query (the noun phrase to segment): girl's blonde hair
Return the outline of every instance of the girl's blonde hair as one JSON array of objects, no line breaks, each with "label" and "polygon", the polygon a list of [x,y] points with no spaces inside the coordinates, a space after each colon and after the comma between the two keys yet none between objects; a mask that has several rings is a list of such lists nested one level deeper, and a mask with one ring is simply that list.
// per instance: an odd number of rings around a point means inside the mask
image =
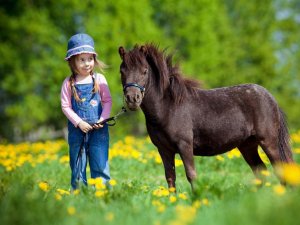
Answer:
[{"label": "girl's blonde hair", "polygon": [[[78,94],[75,87],[76,77],[76,76],[78,73],[78,71],[76,67],[75,59],[77,55],[75,55],[68,59],[68,63],[71,71],[72,73],[69,79],[69,82],[72,93],[76,101],[82,101],[78,95]],[[93,75],[95,67],[96,67],[103,73],[105,68],[107,68],[107,65],[103,62],[97,59],[96,55],[93,55],[95,66],[91,72],[90,76],[91,75]],[[94,84],[93,93],[95,93],[99,91],[99,86],[97,80],[96,81],[93,77]]]}]

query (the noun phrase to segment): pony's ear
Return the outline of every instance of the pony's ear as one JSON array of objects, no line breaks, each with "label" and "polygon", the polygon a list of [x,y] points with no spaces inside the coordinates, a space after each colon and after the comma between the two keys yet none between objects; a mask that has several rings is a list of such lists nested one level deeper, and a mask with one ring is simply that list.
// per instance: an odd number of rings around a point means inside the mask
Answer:
[{"label": "pony's ear", "polygon": [[140,52],[142,52],[145,56],[147,52],[147,48],[145,46],[141,46],[140,48]]},{"label": "pony's ear", "polygon": [[126,52],[124,48],[121,46],[119,48],[119,54],[122,60],[124,59],[124,56]]}]

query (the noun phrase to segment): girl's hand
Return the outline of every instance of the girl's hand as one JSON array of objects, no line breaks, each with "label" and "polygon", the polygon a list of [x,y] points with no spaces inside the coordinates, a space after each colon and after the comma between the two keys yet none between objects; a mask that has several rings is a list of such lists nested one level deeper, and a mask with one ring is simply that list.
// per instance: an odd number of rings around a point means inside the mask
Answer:
[{"label": "girl's hand", "polygon": [[94,128],[91,126],[91,125],[84,121],[80,121],[78,125],[82,132],[83,131],[85,133],[86,133]]},{"label": "girl's hand", "polygon": [[[94,124],[93,127],[95,129],[99,129],[103,127],[103,125],[98,124]],[[100,123],[101,121],[102,120],[98,120],[97,123]]]}]

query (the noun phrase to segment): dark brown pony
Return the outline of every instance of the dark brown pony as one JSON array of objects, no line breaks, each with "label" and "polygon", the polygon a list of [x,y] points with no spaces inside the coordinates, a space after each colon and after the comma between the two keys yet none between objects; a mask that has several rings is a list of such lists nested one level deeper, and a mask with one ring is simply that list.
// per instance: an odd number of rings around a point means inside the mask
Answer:
[{"label": "dark brown pony", "polygon": [[273,165],[281,162],[288,163],[293,162],[289,141],[289,136],[284,116],[273,96],[264,88],[255,84],[247,84],[208,90],[201,89],[196,81],[183,78],[178,66],[172,66],[172,57],[151,44],[143,46],[136,46],[127,53],[123,47],[118,48],[122,61],[120,67],[121,79],[124,90],[124,94],[127,105],[130,110],[137,110],[139,106],[144,113],[148,132],[153,144],[157,146],[164,165],[166,178],[169,187],[175,187],[176,176],[174,162],[175,153],[179,154],[184,164],[187,178],[193,187],[193,182],[196,178],[196,174],[193,156],[212,156],[224,153],[236,147],[240,150],[242,155],[255,174],[259,174],[259,171],[266,168],[258,153],[258,146],[260,145]]}]

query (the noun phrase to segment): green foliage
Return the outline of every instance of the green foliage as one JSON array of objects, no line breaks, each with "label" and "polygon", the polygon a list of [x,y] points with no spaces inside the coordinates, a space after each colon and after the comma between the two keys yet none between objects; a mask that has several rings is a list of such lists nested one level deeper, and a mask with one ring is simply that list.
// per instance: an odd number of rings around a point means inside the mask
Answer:
[{"label": "green foliage", "polygon": [[[296,0],[288,1],[278,0],[274,1],[218,0],[196,0],[191,5],[189,1],[171,1],[145,0],[134,2],[124,0],[108,1],[84,1],[74,0],[48,1],[10,0],[0,3],[0,72],[1,76],[0,91],[0,120],[2,121],[0,129],[0,139],[17,141],[26,138],[31,133],[42,127],[61,129],[66,126],[66,119],[60,108],[60,90],[62,82],[69,73],[69,68],[64,60],[67,42],[70,36],[77,32],[86,32],[94,37],[99,58],[110,66],[105,73],[110,86],[113,99],[113,115],[123,106],[122,88],[119,77],[120,58],[118,54],[118,47],[123,46],[129,50],[136,44],[151,42],[159,45],[162,49],[167,48],[169,52],[175,52],[174,60],[180,63],[184,75],[203,81],[205,87],[210,88],[246,83],[258,83],[269,89],[287,114],[292,129],[299,128],[298,111],[300,103],[300,88],[299,65],[300,52],[299,43],[299,6]],[[127,113],[126,119],[120,119],[120,127],[112,129],[113,135],[128,132],[136,134],[145,134],[144,116],[140,113]]]}]

